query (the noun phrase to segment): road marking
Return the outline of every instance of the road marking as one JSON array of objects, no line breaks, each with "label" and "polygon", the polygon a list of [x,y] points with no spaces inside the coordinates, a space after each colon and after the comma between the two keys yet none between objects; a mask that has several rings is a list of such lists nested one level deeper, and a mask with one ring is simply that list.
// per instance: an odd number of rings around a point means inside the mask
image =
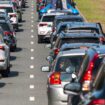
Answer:
[{"label": "road marking", "polygon": [[32,60],[34,60],[34,57],[32,56],[29,58]]},{"label": "road marking", "polygon": [[30,85],[29,87],[30,89],[34,89],[34,85]]},{"label": "road marking", "polygon": [[35,101],[35,97],[34,96],[30,96],[29,99],[29,101]]},{"label": "road marking", "polygon": [[30,65],[30,69],[34,69],[34,65]]},{"label": "road marking", "polygon": [[35,21],[31,20],[32,23]]},{"label": "road marking", "polygon": [[31,25],[31,27],[34,27],[34,25]]},{"label": "road marking", "polygon": [[29,50],[32,52],[34,52],[34,49]]},{"label": "road marking", "polygon": [[34,43],[35,42],[31,41],[30,44],[33,45]]},{"label": "road marking", "polygon": [[30,79],[33,79],[34,77],[34,75],[32,74],[30,74]]},{"label": "road marking", "polygon": [[31,38],[34,38],[34,35],[31,35]]},{"label": "road marking", "polygon": [[32,32],[34,32],[33,28],[31,31]]},{"label": "road marking", "polygon": [[35,17],[31,16],[32,19]]}]

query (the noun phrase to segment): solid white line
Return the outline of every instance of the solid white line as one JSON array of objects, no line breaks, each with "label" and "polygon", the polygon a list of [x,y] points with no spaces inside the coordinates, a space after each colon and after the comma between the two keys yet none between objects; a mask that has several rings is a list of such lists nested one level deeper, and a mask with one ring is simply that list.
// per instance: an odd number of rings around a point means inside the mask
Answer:
[{"label": "solid white line", "polygon": [[35,101],[35,97],[34,96],[30,96],[29,99],[29,101]]},{"label": "solid white line", "polygon": [[34,75],[32,74],[30,74],[30,79],[33,79],[34,77]]}]

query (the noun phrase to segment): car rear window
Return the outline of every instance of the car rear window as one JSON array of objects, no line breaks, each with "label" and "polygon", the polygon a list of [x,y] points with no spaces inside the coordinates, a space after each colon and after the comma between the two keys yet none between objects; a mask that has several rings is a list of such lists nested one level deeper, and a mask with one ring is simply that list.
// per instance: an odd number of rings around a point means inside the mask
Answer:
[{"label": "car rear window", "polygon": [[83,19],[81,18],[76,18],[78,19],[74,18],[74,19],[69,18],[71,19],[67,18],[65,19],[60,19],[56,20],[56,25],[57,25],[62,22],[83,22]]},{"label": "car rear window", "polygon": [[63,56],[59,58],[58,57],[57,63],[55,69],[56,72],[70,72],[68,71],[72,70],[76,72],[78,72],[78,70],[79,70],[81,65],[84,58],[84,55],[77,55],[75,56]]},{"label": "car rear window", "polygon": [[13,13],[13,11],[12,7],[0,7],[0,8],[5,9],[7,13]]},{"label": "car rear window", "polygon": [[8,24],[6,23],[0,23],[0,25],[4,31],[10,31],[10,28]]},{"label": "car rear window", "polygon": [[95,37],[96,38],[62,38],[59,42],[56,47],[59,48],[64,44],[67,43],[99,43],[99,39]]},{"label": "car rear window", "polygon": [[55,18],[55,16],[44,16],[43,15],[42,22],[53,22]]}]

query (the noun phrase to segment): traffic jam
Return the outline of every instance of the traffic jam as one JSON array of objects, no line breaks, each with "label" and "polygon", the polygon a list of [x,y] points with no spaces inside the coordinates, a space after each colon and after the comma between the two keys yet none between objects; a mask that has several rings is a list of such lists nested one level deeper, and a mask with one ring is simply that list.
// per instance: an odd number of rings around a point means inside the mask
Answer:
[{"label": "traffic jam", "polygon": [[[46,58],[46,65],[41,65],[40,68],[41,73],[47,73],[46,80],[46,97],[48,101],[48,105],[105,105],[105,34],[101,23],[88,22],[81,12],[79,11],[78,6],[74,0],[35,0],[35,15],[37,15],[37,23],[36,27],[37,33],[37,44],[41,46],[45,45],[45,50],[49,50],[49,53]],[[0,74],[2,78],[6,78],[8,81],[8,78],[11,73],[11,53],[16,53],[17,49],[17,44],[18,42],[17,35],[20,30],[20,25],[23,21],[23,15],[25,10],[23,11],[26,7],[26,2],[29,0],[0,0]],[[33,68],[38,65],[35,65],[30,67]],[[32,74],[31,76],[33,79],[34,77]],[[32,84],[31,86],[33,89],[34,87]],[[35,59],[32,56],[31,59]],[[9,103],[4,105],[10,105]],[[35,50],[33,48],[32,52]],[[2,95],[0,91],[0,96]],[[18,105],[17,103],[13,105]],[[31,100],[35,100],[34,98]],[[34,42],[31,43],[34,44]],[[40,102],[43,103],[43,101]],[[25,36],[24,39],[25,41]],[[45,105],[47,104],[42,104]]]},{"label": "traffic jam", "polygon": [[66,0],[68,1],[61,0],[57,0],[45,1],[37,0],[36,5],[36,9],[38,13],[38,17],[39,21],[37,26],[38,32],[38,43],[40,44],[48,42],[47,43],[49,44],[46,44],[46,48],[50,49],[50,52],[46,59],[48,61],[48,65],[45,66],[45,65],[41,67],[42,72],[49,72],[47,78],[47,83],[46,85],[47,89],[48,105],[105,105],[105,44],[105,34],[100,23],[95,23],[87,22],[87,21],[77,8],[79,6],[72,0]]}]

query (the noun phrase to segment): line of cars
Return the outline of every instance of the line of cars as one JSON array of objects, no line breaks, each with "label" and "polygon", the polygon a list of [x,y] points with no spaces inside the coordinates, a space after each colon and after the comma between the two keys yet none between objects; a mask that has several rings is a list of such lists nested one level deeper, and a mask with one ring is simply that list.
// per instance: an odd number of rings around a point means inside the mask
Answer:
[{"label": "line of cars", "polygon": [[0,0],[0,73],[3,77],[7,77],[10,72],[10,51],[15,51],[17,47],[16,31],[19,31],[19,22],[22,22],[22,9],[25,5],[25,1],[23,0]]},{"label": "line of cars", "polygon": [[44,14],[43,14],[37,26],[38,30],[38,43],[41,43],[47,41],[51,43],[46,45],[47,48],[51,49],[49,55],[46,59],[48,62],[50,64],[46,66],[42,66],[41,69],[44,72],[50,72],[48,73],[47,82],[47,87],[48,105],[105,105],[105,44],[105,34],[100,23],[90,23],[85,21],[81,14],[75,14],[69,9],[50,9],[46,11],[48,12]]}]

